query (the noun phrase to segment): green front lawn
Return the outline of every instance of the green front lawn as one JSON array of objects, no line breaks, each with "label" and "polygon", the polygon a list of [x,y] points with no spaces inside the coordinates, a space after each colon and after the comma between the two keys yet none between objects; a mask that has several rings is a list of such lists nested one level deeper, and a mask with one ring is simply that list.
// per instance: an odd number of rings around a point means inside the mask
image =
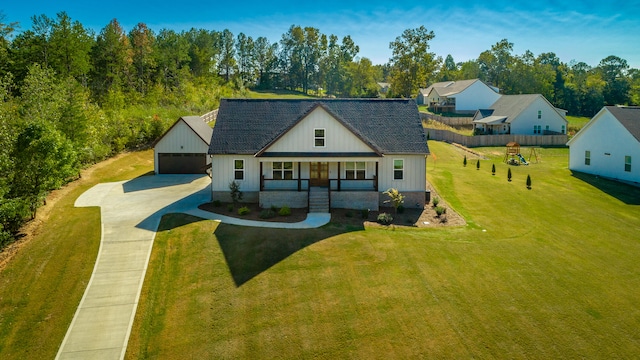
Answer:
[{"label": "green front lawn", "polygon": [[[573,174],[567,169],[568,149],[537,149],[541,163],[511,168],[513,179],[508,183],[503,148],[473,149],[488,157],[476,171],[476,160],[470,153],[468,167],[462,167],[464,152],[447,144],[430,141],[430,148],[437,157],[428,159],[428,180],[437,188],[439,195],[467,219],[467,227],[435,229],[349,227],[337,224],[306,231],[268,230],[226,225],[182,215],[166,215],[156,239],[126,358],[321,358],[632,358],[640,356],[640,268],[637,261],[640,250],[640,190],[582,174]],[[532,175],[532,190],[525,188],[526,174]],[[496,176],[490,175],[493,162],[496,166]],[[529,150],[523,147],[522,154],[528,158]]]}]

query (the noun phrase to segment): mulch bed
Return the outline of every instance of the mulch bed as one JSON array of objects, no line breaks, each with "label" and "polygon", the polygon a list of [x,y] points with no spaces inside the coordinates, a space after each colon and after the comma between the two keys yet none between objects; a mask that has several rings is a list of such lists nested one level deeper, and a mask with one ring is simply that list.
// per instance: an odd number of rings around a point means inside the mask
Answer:
[{"label": "mulch bed", "polygon": [[[379,211],[371,211],[367,214],[359,210],[343,209],[331,209],[331,223],[359,226],[384,227],[391,226],[427,228],[432,227],[455,226],[463,226],[467,222],[441,199],[439,206],[446,208],[446,213],[439,218],[431,205],[427,205],[424,209],[406,209],[401,213],[396,214],[392,207],[381,207]],[[264,219],[259,217],[263,209],[256,203],[250,203],[237,205],[231,213],[228,209],[228,203],[221,203],[218,207],[211,203],[207,203],[199,206],[200,209],[219,214],[243,219],[260,221],[293,223],[303,221],[307,216],[308,208],[296,209],[291,209],[291,215],[285,216],[276,215],[275,217]],[[382,213],[388,213],[394,218],[390,225],[381,225],[376,222],[377,216]],[[238,215],[238,209],[243,206],[249,207],[250,213],[243,215]],[[432,189],[432,198],[435,193]]]}]

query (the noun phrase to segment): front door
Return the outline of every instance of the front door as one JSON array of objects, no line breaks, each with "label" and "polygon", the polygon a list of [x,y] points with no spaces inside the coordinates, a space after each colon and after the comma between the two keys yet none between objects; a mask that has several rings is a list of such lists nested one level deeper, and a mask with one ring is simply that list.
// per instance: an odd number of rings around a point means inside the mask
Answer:
[{"label": "front door", "polygon": [[321,186],[325,187],[329,185],[328,174],[328,162],[311,162],[310,165],[310,186]]}]

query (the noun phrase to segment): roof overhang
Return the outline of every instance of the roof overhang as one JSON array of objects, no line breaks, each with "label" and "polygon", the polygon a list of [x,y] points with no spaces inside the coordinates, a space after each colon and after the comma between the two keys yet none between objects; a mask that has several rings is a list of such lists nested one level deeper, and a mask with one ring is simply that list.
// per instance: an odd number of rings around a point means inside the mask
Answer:
[{"label": "roof overhang", "polygon": [[475,120],[474,119],[473,123],[477,123],[489,125],[498,125],[502,124],[506,121],[507,117],[505,116],[489,116],[481,119]]}]

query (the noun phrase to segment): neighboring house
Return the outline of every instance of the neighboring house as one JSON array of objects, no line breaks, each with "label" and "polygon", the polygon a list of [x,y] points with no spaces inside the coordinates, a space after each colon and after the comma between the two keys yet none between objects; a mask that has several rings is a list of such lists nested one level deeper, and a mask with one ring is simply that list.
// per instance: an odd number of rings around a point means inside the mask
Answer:
[{"label": "neighboring house", "polygon": [[450,81],[436,83],[425,89],[420,89],[417,99],[418,105],[428,105],[432,111],[443,112],[468,113],[472,114],[479,109],[488,107],[499,99],[500,95],[498,89],[494,87],[490,87],[479,79],[472,80]]},{"label": "neighboring house", "polygon": [[536,135],[566,134],[568,122],[565,117],[566,111],[555,108],[544,96],[537,94],[529,94],[527,95],[503,95],[488,108],[479,110],[475,113],[473,122],[475,132],[482,134],[503,134]]},{"label": "neighboring house", "polygon": [[426,158],[429,152],[415,101],[408,99],[364,99],[268,100],[226,99],[221,101],[219,112],[209,151],[212,158],[212,200],[230,201],[229,184],[234,181],[240,184],[244,202],[259,202],[261,207],[282,206],[301,208],[309,206],[309,190],[324,193],[332,208],[371,209],[376,210],[388,197],[382,193],[389,188],[397,188],[405,197],[405,207],[421,207],[425,206],[426,176]]},{"label": "neighboring house", "polygon": [[569,165],[570,170],[587,173],[640,185],[640,107],[628,107],[606,106],[597,113],[567,144],[570,148]]},{"label": "neighboring house", "polygon": [[200,116],[184,116],[177,120],[154,145],[154,170],[156,174],[170,174],[205,173],[208,164],[210,164],[210,159],[207,155],[209,144],[213,131],[213,129],[204,122]]}]

